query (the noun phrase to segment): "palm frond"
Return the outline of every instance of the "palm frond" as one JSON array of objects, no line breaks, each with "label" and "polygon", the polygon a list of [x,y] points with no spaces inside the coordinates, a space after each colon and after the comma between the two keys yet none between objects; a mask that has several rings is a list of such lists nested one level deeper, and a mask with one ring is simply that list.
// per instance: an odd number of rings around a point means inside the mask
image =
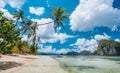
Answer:
[{"label": "palm frond", "polygon": [[55,27],[60,27],[60,24],[64,30],[65,29],[64,26],[63,19],[68,18],[69,18],[69,15],[65,13],[66,11],[67,10],[61,7],[56,8],[58,9],[52,8],[52,11],[55,19],[54,20],[54,27],[57,28]]}]

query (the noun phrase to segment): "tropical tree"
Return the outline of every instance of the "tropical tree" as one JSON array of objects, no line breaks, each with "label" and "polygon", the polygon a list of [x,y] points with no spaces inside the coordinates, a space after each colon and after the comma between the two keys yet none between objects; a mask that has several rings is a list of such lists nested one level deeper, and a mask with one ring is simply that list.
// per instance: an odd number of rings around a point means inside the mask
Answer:
[{"label": "tropical tree", "polygon": [[26,30],[29,30],[28,35],[28,39],[31,38],[32,39],[31,43],[34,45],[35,45],[36,35],[36,28],[38,27],[32,27]]},{"label": "tropical tree", "polygon": [[24,24],[24,15],[23,17],[24,11],[20,9],[19,10],[15,10],[15,14],[13,14],[14,18],[16,18],[17,22],[16,20],[16,25],[20,19]]},{"label": "tropical tree", "polygon": [[59,7],[57,8],[53,8],[51,9],[52,13],[52,16],[49,17],[53,19],[53,21],[42,24],[38,24],[37,22],[34,22],[28,19],[26,19],[28,20],[24,19],[24,15],[23,17],[24,13],[22,10],[16,11],[16,14],[13,15],[15,16],[17,21],[20,19],[24,20],[22,21],[21,22],[25,25],[23,27],[14,31],[11,31],[10,34],[13,34],[20,31],[24,31],[23,34],[27,32],[28,30],[28,38],[32,37],[33,46],[37,45],[36,41],[39,42],[40,41],[40,37],[37,37],[36,34],[37,27],[40,26],[47,25],[51,23],[54,23],[54,28],[56,28],[62,26],[64,29],[64,22],[63,24],[64,20],[64,19],[69,18],[69,15],[65,13],[67,11],[63,8]]},{"label": "tropical tree", "polygon": [[[31,26],[33,23],[32,21],[28,19],[29,20],[24,20],[24,24],[23,28]],[[26,32],[31,30],[31,28],[26,29],[22,30],[24,31],[23,34],[27,33]]]},{"label": "tropical tree", "polygon": [[[53,21],[42,24],[38,24],[37,22],[30,21],[32,20],[26,19],[24,17],[24,11],[22,10],[16,10],[14,15],[14,18],[16,18],[16,26],[13,21],[8,19],[7,18],[2,16],[2,13],[0,13],[0,14],[2,17],[0,20],[1,21],[0,26],[0,39],[1,37],[4,41],[5,42],[0,42],[1,46],[2,44],[6,44],[6,45],[1,47],[0,45],[0,51],[2,48],[6,48],[7,45],[7,49],[9,47],[11,51],[11,46],[13,47],[15,43],[16,42],[18,42],[16,41],[20,39],[18,37],[20,36],[19,32],[20,34],[20,31],[24,31],[23,34],[27,32],[28,38],[32,38],[32,46],[31,44],[32,49],[30,50],[36,50],[37,48],[38,43],[40,40],[40,36],[39,38],[36,34],[37,28],[39,26],[47,25],[51,23],[54,23],[54,28],[57,28],[61,26],[64,28],[64,20],[65,18],[69,18],[69,15],[65,13],[67,11],[63,8],[59,7],[57,8],[53,8],[51,9],[53,16],[50,17],[54,20]],[[22,28],[14,30],[16,29],[14,28],[18,25],[18,21],[22,23],[22,25],[23,23]],[[21,45],[24,45],[19,42],[18,47],[21,48]],[[35,51],[34,51],[35,53],[37,52]]]},{"label": "tropical tree", "polygon": [[[53,19],[53,21],[42,24],[38,24],[37,22],[33,22],[37,25],[28,25],[22,28],[18,29],[14,31],[9,32],[12,34],[16,32],[20,32],[19,31],[28,29],[33,28],[37,26],[41,26],[51,24],[49,23],[54,23],[54,27],[56,28],[61,26],[60,25],[64,28],[64,25],[63,20],[70,17],[68,16],[70,15],[66,14],[66,10],[63,8],[59,7],[57,8],[53,8],[51,9],[53,16],[51,16],[49,17]],[[24,14],[20,14],[22,15]],[[19,11],[19,13],[20,13],[20,12]],[[22,17],[23,17],[24,16],[22,16]]]},{"label": "tropical tree", "polygon": [[14,31],[15,27],[15,25],[10,21],[12,20],[10,20],[4,16],[3,15],[3,14],[0,10],[0,40],[1,38],[0,45],[0,53],[4,54],[9,53],[11,53],[11,50],[15,44],[15,42],[18,38],[19,37],[19,33],[18,32],[13,34],[12,33],[12,37],[10,34],[7,33],[10,31]]},{"label": "tropical tree", "polygon": [[53,16],[51,16],[54,20],[54,27],[56,28],[60,26],[61,25],[64,29],[64,25],[63,21],[65,18],[69,18],[69,15],[65,13],[66,11],[66,10],[60,7],[56,8],[58,9],[53,8],[51,9],[52,11]]},{"label": "tropical tree", "polygon": [[40,41],[40,36],[39,38],[36,34],[37,28],[37,23],[35,23],[30,20],[26,20],[24,24],[25,26],[23,27],[30,27],[28,26],[33,25],[35,26],[24,30],[23,34],[27,32],[28,36],[28,41],[30,37],[31,39],[32,37],[32,41],[31,42],[33,46],[37,45],[37,43],[35,43]]}]

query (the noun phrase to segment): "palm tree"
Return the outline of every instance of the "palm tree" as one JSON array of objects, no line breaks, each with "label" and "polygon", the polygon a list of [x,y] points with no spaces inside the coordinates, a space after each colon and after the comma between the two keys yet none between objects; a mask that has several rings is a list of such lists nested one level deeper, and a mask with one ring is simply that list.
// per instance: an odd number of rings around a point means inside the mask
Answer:
[{"label": "palm tree", "polygon": [[64,25],[63,21],[65,18],[69,18],[69,15],[65,13],[67,11],[63,8],[59,7],[57,8],[53,8],[51,9],[53,16],[50,17],[55,21],[48,22],[43,24],[38,24],[37,22],[33,22],[30,20],[24,20],[24,15],[23,17],[24,11],[20,10],[15,12],[17,13],[15,15],[14,13],[14,18],[15,16],[17,20],[16,25],[19,19],[20,20],[21,19],[23,24],[26,26],[23,26],[23,28],[18,29],[14,31],[11,31],[8,33],[13,34],[22,30],[24,30],[24,33],[23,34],[28,31],[29,31],[28,34],[28,38],[32,37],[32,41],[34,46],[37,45],[36,41],[39,42],[40,41],[40,37],[37,37],[36,34],[37,26],[41,26],[51,24],[49,23],[54,23],[54,28],[56,28],[62,26],[64,29]]},{"label": "palm tree", "polygon": [[30,30],[29,35],[28,33],[28,38],[32,37],[32,40],[33,46],[39,45],[35,42],[40,42],[40,36],[39,38],[36,34],[36,32],[38,28],[37,27],[37,23],[34,23],[35,27],[31,27]]},{"label": "palm tree", "polygon": [[[59,7],[55,9],[56,8],[53,8],[51,9],[53,16],[50,17],[55,21],[48,22],[43,24],[39,24],[35,22],[37,24],[35,25],[29,25],[22,28],[18,29],[14,31],[8,32],[12,34],[18,32],[22,30],[34,28],[34,27],[39,26],[47,25],[51,23],[54,23],[54,27],[56,28],[61,26],[60,25],[64,28],[63,20],[66,18],[69,18],[69,15],[65,13],[67,11],[63,8]],[[23,17],[22,14],[23,16],[23,11],[21,9],[17,16],[19,15],[20,16],[16,19],[19,19]]]},{"label": "palm tree", "polygon": [[[56,28],[62,26],[64,29],[64,23],[63,25],[64,19],[69,17],[69,15],[65,13],[66,11],[66,10],[60,7],[56,8],[52,8],[51,10],[53,15],[51,18],[53,19],[53,21],[42,24],[38,24],[37,22],[32,22],[34,21],[24,19],[24,15],[23,17],[24,11],[20,10],[15,11],[14,17],[16,18],[16,23],[15,27],[20,19],[20,22],[25,25],[23,27],[19,29],[13,30],[14,28],[9,32],[6,33],[6,35],[8,35],[12,37],[11,35],[12,35],[21,31],[27,32],[28,30],[28,37],[33,37],[32,42],[34,43],[32,45],[37,47],[37,45],[36,41],[39,42],[40,40],[40,36],[39,38],[36,34],[37,27],[40,26],[47,25],[51,23],[54,23],[54,27]],[[12,21],[9,22],[14,24],[14,22]],[[21,48],[21,45],[19,45],[19,48]],[[5,38],[7,38],[6,36]]]},{"label": "palm tree", "polygon": [[[24,20],[23,24],[24,22],[24,28],[27,27],[31,26],[33,23],[31,20]],[[23,34],[27,32],[27,31],[31,29],[32,28],[27,28],[29,29],[24,29],[24,30]]]},{"label": "palm tree", "polygon": [[25,20],[23,18],[23,13],[25,13],[21,10],[17,11],[17,14],[15,14],[15,17],[17,17],[17,22],[20,18],[21,19],[23,20],[22,23],[24,23],[25,26],[22,28],[18,29],[14,31],[11,31],[10,34],[13,34],[22,30],[24,30],[24,33],[23,34],[28,31],[29,31],[28,34],[28,38],[31,38],[32,36],[32,40],[33,46],[36,46],[37,45],[36,41],[39,42],[40,41],[40,37],[37,37],[36,34],[37,26],[41,26],[51,24],[49,23],[54,23],[54,28],[56,28],[62,26],[64,28],[63,20],[66,18],[69,18],[69,15],[65,13],[67,11],[63,8],[59,7],[57,8],[53,8],[51,9],[53,16],[50,17],[55,21],[48,22],[43,24],[38,24],[37,22],[33,22],[30,20]]},{"label": "palm tree", "polygon": [[[32,37],[33,46],[34,44],[35,46],[36,36],[36,32],[37,26],[33,27],[32,28],[31,26],[30,31],[28,35],[28,38]],[[36,24],[37,23],[33,24],[36,25]]]},{"label": "palm tree", "polygon": [[17,22],[16,20],[16,25],[20,19],[21,20],[22,20],[23,23],[24,19],[24,15],[23,17],[24,11],[20,9],[19,10],[15,10],[15,14],[13,14],[14,18],[16,18]]},{"label": "palm tree", "polygon": [[64,29],[64,25],[63,21],[65,18],[69,18],[69,15],[65,13],[66,11],[66,10],[60,7],[56,8],[58,9],[52,8],[53,17],[52,17],[54,20],[54,26],[55,28],[60,26],[61,25]]}]

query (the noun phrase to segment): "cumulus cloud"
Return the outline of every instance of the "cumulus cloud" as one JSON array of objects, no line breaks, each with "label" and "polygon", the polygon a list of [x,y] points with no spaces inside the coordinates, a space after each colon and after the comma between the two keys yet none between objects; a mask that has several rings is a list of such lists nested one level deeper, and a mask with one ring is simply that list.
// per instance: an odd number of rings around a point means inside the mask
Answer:
[{"label": "cumulus cloud", "polygon": [[0,0],[0,7],[5,7],[6,4],[8,4],[12,7],[15,8],[19,8],[20,9],[24,4],[26,0]]},{"label": "cumulus cloud", "polygon": [[29,7],[29,12],[36,15],[42,15],[43,14],[45,9],[43,8],[45,7],[35,7],[37,8],[33,7]]},{"label": "cumulus cloud", "polygon": [[60,41],[62,45],[65,41],[66,43],[66,39],[75,37],[71,35],[67,35],[66,33],[60,33],[58,34],[57,32],[55,35],[54,33],[54,38],[55,36],[56,40],[60,40]]},{"label": "cumulus cloud", "polygon": [[[80,52],[84,50],[87,50],[93,52],[97,49],[99,42],[101,39],[105,39],[109,40],[111,37],[105,33],[103,33],[103,35],[98,34],[93,37],[95,38],[92,39],[80,38],[79,37],[75,43],[69,45],[69,46],[73,46],[74,49],[64,48],[59,49],[61,50],[56,50],[58,49],[51,47],[53,46],[49,46],[41,47],[41,49],[39,49],[39,52],[52,53],[62,54],[60,53],[66,54],[67,52],[74,51],[79,53]],[[116,39],[114,40],[120,42],[120,39]]]},{"label": "cumulus cloud", "polygon": [[92,52],[96,50],[98,45],[98,42],[94,39],[89,40],[84,38],[81,38],[77,39],[76,43],[70,45],[73,46],[79,49],[79,52],[84,50],[88,50]]},{"label": "cumulus cloud", "polygon": [[[63,45],[64,41],[65,43],[68,38],[73,38],[74,36],[66,34],[67,33],[55,33],[53,26],[53,23],[49,23],[51,24],[40,26],[38,26],[38,29],[36,33],[38,34],[36,35],[41,37],[41,42],[44,43],[54,43],[60,41],[61,45],[62,43]],[[53,20],[49,18],[48,19],[42,18],[43,19],[38,20],[40,19],[31,19],[34,21],[39,23],[37,24],[42,24],[50,22],[53,22]]]},{"label": "cumulus cloud", "polygon": [[95,35],[94,39],[95,37],[95,40],[101,41],[99,40],[106,39],[107,40],[111,38],[112,37],[108,36],[105,32],[104,35],[98,35],[100,34]]},{"label": "cumulus cloud", "polygon": [[74,44],[71,44],[69,45],[79,49],[78,51],[88,50],[92,52],[94,52],[97,48],[98,44],[100,40],[105,39],[109,40],[111,37],[105,33],[103,33],[103,35],[98,34],[94,36],[94,38],[93,39],[79,38],[77,40]]},{"label": "cumulus cloud", "polygon": [[61,49],[56,51],[56,53],[61,54],[65,54],[73,49],[63,48]]},{"label": "cumulus cloud", "polygon": [[112,4],[114,0],[80,0],[80,4],[76,7],[75,12],[74,10],[70,17],[70,21],[71,29],[74,31],[88,31],[92,30],[96,27],[105,27],[112,28],[114,25],[119,26],[120,20],[120,10],[117,9],[112,7]]}]

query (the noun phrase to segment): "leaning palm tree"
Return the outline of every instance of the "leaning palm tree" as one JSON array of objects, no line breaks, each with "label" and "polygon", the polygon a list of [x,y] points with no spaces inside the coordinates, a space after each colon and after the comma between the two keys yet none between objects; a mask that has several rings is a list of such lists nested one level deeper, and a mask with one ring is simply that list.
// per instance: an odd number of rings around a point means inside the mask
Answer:
[{"label": "leaning palm tree", "polygon": [[61,26],[64,28],[64,23],[63,23],[65,18],[69,18],[69,15],[65,13],[67,11],[63,8],[59,7],[57,8],[53,8],[51,9],[53,16],[50,17],[54,20],[53,21],[42,24],[38,24],[37,22],[34,22],[30,20],[25,20],[23,16],[24,12],[22,10],[16,11],[16,14],[14,14],[14,18],[15,16],[17,21],[16,23],[16,25],[18,21],[21,20],[22,20],[21,23],[25,25],[21,28],[20,29],[16,29],[15,31],[11,31],[7,33],[13,34],[17,32],[24,31],[24,33],[28,31],[28,38],[32,38],[32,44],[33,46],[37,46],[38,44],[36,43],[40,41],[40,37],[36,36],[37,27],[40,26],[47,25],[53,23],[54,23],[54,28],[57,28]]},{"label": "leaning palm tree", "polygon": [[[22,28],[18,29],[14,31],[9,32],[12,34],[20,31],[23,30],[34,28],[34,27],[39,26],[47,25],[51,23],[54,23],[54,27],[56,28],[61,26],[60,25],[64,28],[63,20],[66,18],[69,18],[69,15],[65,13],[67,11],[63,8],[59,7],[57,8],[53,8],[51,9],[53,16],[50,17],[55,21],[48,22],[43,24],[38,24],[37,22],[33,22],[37,24],[36,25],[32,25],[26,26]],[[20,15],[24,15],[21,13],[20,13]],[[17,18],[18,19],[21,17]],[[20,11],[21,11],[21,10],[20,9]],[[24,16],[22,16],[22,17],[23,17]]]}]

